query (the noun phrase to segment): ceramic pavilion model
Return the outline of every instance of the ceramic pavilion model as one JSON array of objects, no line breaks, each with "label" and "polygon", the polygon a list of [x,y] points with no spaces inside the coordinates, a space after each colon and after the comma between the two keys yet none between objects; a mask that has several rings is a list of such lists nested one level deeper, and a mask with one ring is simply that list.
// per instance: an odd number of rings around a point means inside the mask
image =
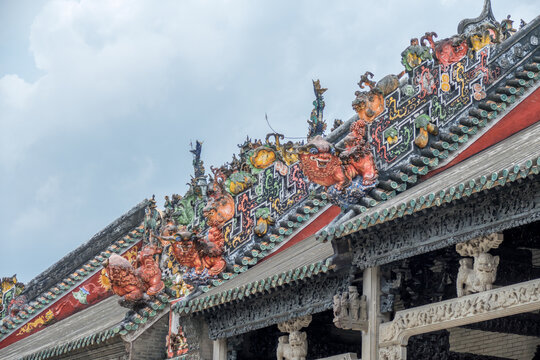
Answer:
[{"label": "ceramic pavilion model", "polygon": [[354,116],[347,121],[337,121],[326,136],[324,89],[318,79],[312,83],[315,95],[306,142],[284,142],[283,134],[269,134],[264,141],[247,138],[228,164],[205,171],[202,141],[193,146],[193,175],[187,193],[167,196],[161,208],[154,198],[142,202],[90,240],[23,287],[14,277],[3,279],[0,336],[0,359],[300,359],[540,359],[540,210],[540,46],[540,16],[515,30],[509,17],[498,23],[487,0],[480,17],[460,21],[457,35],[441,40],[431,31],[412,39],[400,56],[404,68],[382,78],[366,71],[358,83],[360,89],[351,97]]}]

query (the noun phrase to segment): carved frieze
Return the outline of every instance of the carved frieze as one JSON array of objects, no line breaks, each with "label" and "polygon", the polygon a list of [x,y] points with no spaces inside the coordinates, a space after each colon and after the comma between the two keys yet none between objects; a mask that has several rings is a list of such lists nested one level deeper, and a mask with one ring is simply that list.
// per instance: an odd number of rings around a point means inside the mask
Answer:
[{"label": "carved frieze", "polygon": [[540,309],[540,279],[505,287],[446,301],[397,312],[392,322],[382,324],[379,329],[380,359],[403,359],[400,357],[394,357],[395,349],[407,344],[409,336],[477,322],[481,320],[492,319]]},{"label": "carved frieze", "polygon": [[469,197],[466,202],[455,202],[452,206],[434,208],[418,216],[405,218],[370,228],[365,231],[349,235],[352,241],[353,251],[353,264],[362,269],[367,267],[380,265],[443,248],[481,236],[530,223],[540,219],[540,183],[534,179],[527,179],[520,183],[514,183],[499,189],[494,189],[477,197]]},{"label": "carved frieze", "polygon": [[316,278],[311,281],[298,283],[294,285],[285,287],[279,291],[263,296],[248,298],[241,302],[217,308],[213,308],[203,314],[209,326],[209,335],[211,339],[234,336],[296,318],[300,316],[318,313],[332,308],[334,294],[345,291],[349,285],[348,274],[340,273]]}]

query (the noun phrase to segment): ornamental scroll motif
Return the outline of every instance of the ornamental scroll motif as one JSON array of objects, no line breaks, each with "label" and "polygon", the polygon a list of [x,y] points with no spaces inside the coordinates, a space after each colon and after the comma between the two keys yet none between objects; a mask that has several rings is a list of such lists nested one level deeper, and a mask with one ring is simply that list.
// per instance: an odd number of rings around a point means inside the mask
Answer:
[{"label": "ornamental scroll motif", "polygon": [[406,345],[410,336],[477,322],[540,309],[540,279],[505,287],[446,301],[397,312],[392,322],[381,324],[379,331],[380,350],[379,354],[381,359],[405,359],[396,355],[394,348]]}]

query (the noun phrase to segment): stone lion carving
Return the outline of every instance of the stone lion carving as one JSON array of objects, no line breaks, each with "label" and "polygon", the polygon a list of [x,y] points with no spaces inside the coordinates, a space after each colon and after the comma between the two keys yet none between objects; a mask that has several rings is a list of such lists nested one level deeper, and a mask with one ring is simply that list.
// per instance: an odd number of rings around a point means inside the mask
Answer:
[{"label": "stone lion carving", "polygon": [[494,256],[488,253],[489,249],[497,248],[503,242],[503,234],[494,233],[487,235],[481,236],[456,245],[456,251],[462,256],[467,256],[468,258],[461,259],[456,282],[457,290],[457,296],[459,297],[482,291],[491,290],[496,279],[497,268],[499,263],[499,256]]},{"label": "stone lion carving", "polygon": [[499,256],[494,256],[488,253],[481,253],[474,258],[474,267],[472,258],[465,258],[460,260],[460,266],[457,278],[457,296],[459,297],[482,291],[491,290],[496,279],[497,267],[499,263]]},{"label": "stone lion carving", "polygon": [[308,343],[307,342],[307,333],[298,331],[294,331],[287,335],[279,337],[278,341],[277,354],[277,360],[306,360]]}]

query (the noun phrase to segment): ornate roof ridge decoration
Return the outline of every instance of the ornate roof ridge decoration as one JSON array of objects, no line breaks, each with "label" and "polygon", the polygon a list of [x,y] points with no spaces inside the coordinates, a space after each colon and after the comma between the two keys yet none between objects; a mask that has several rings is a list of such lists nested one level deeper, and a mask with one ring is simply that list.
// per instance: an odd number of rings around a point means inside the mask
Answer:
[{"label": "ornate roof ridge decoration", "polygon": [[180,300],[172,305],[172,310],[181,315],[185,315],[199,312],[235,301],[241,301],[242,299],[262,294],[266,292],[271,292],[284,286],[293,283],[303,281],[332,271],[336,268],[332,263],[331,258],[293,269],[245,284],[241,286],[208,296],[185,301]]},{"label": "ornate roof ridge decoration", "polygon": [[50,306],[67,295],[93,276],[103,269],[102,263],[113,254],[119,254],[124,253],[142,240],[143,227],[139,226],[123,237],[113,243],[105,250],[101,252],[54,286],[46,290],[34,299],[25,304],[20,306],[18,313],[14,316],[10,316],[2,319],[0,329],[0,342],[8,336],[21,328],[27,323]]},{"label": "ornate roof ridge decoration", "polygon": [[1,284],[0,289],[0,320],[7,316],[11,314],[15,314],[20,311],[20,307],[24,304],[26,298],[19,295],[24,291],[25,285],[17,280],[16,274],[9,277],[2,277],[0,280]]},{"label": "ornate roof ridge decoration", "polygon": [[406,202],[401,203],[388,208],[383,208],[370,215],[360,216],[354,219],[345,222],[336,227],[333,227],[322,231],[318,234],[317,241],[329,241],[346,236],[353,233],[412,214],[417,212],[451,203],[460,199],[469,197],[475,194],[521,180],[531,176],[537,176],[540,172],[540,157],[536,157],[519,164],[515,165],[497,172],[490,172],[480,176],[464,181],[457,185],[453,185],[445,188],[439,191],[421,195]]},{"label": "ornate roof ridge decoration", "polygon": [[[114,241],[119,240],[138,226],[149,200],[144,199],[129,210],[110,223],[94,235],[88,240],[64,256],[59,260],[26,284],[24,294],[30,302],[43,293],[45,289],[54,287],[55,284],[61,282],[63,278],[69,276],[71,271],[75,270],[94,258],[96,254],[106,250]],[[80,258],[80,263],[74,261],[70,261],[74,258]],[[55,274],[60,273],[61,277]]]},{"label": "ornate roof ridge decoration", "polygon": [[[380,174],[378,184],[359,199],[357,205],[341,207],[348,213],[322,232],[319,237],[324,238],[326,232],[332,233],[337,230],[332,227],[338,227],[348,220],[392,198],[418,183],[424,175],[448,165],[459,154],[458,149],[464,149],[474,142],[473,138],[484,134],[502,119],[501,113],[511,110],[539,87],[540,71],[540,56],[534,56],[540,34],[538,27],[540,22],[537,17],[526,30],[530,37],[523,47],[524,37],[521,31],[504,40],[506,50],[497,51],[498,45],[492,50],[484,44],[476,52],[486,57],[491,53],[497,54],[491,63],[501,64],[513,71],[511,74],[501,74],[484,90],[479,89],[478,97],[474,95],[475,103],[457,116],[455,120],[447,120],[445,127],[436,126],[431,117],[425,113],[415,115],[414,124],[419,134],[414,141],[417,151],[383,171],[380,168],[380,158],[375,159]],[[395,116],[400,116],[396,109],[388,109],[389,102],[395,107],[394,92],[386,97],[386,109],[373,119],[369,131],[380,155],[386,151],[373,137],[381,136],[390,145],[397,140],[398,131],[392,126],[383,131],[380,126],[374,129],[375,123],[385,119],[393,111]],[[368,72],[362,78],[359,85],[368,84],[373,92],[380,83],[390,83],[395,82],[390,78],[381,80],[377,85],[368,78],[373,75]],[[344,143],[343,129],[338,128],[335,136],[332,132],[327,138],[331,139],[337,148]],[[439,115],[446,111],[441,106],[441,102],[429,105],[432,112],[438,108]],[[365,115],[358,113],[358,117],[348,120],[346,126],[352,125]],[[512,49],[523,49],[528,46],[528,52],[513,52]],[[400,85],[400,92],[406,92],[407,85]],[[511,65],[510,56],[517,60],[517,64]],[[385,120],[382,124],[383,127],[392,123]],[[377,108],[372,113],[376,114],[382,110]],[[481,60],[482,66],[486,66],[485,60]],[[359,92],[357,92],[357,99],[352,103],[358,102]],[[531,35],[535,29],[537,34]]]},{"label": "ornate roof ridge decoration", "polygon": [[[342,208],[344,214],[330,225],[336,226],[395,196],[421,181],[421,177],[448,164],[473,142],[473,138],[484,134],[496,124],[504,112],[512,109],[537,87],[540,76],[540,56],[534,56],[540,34],[538,30],[539,18],[532,21],[527,28],[515,33],[508,18],[500,24],[492,18],[491,5],[487,1],[482,16],[477,19],[481,23],[467,22],[467,33],[438,41],[434,41],[435,33],[426,33],[421,40],[412,39],[411,44],[402,54],[402,61],[406,69],[400,74],[386,76],[376,83],[372,80],[373,74],[367,71],[358,83],[360,88],[369,87],[368,91],[357,91],[353,106],[358,115],[337,126],[326,138],[316,137],[299,149],[303,169],[309,180],[326,187],[330,200]],[[375,182],[367,187],[364,180],[366,170],[369,179],[373,173]],[[359,154],[374,154],[374,163]],[[356,128],[366,129],[355,135]],[[317,161],[316,166],[307,160]],[[402,79],[406,71],[408,77]]]},{"label": "ornate roof ridge decoration", "polygon": [[468,324],[478,321],[480,315],[483,321],[540,309],[540,279],[521,283],[449,300],[404,310],[398,311],[391,322],[381,324],[379,330],[379,355],[382,360],[397,360],[406,358],[406,346],[410,336]]}]

